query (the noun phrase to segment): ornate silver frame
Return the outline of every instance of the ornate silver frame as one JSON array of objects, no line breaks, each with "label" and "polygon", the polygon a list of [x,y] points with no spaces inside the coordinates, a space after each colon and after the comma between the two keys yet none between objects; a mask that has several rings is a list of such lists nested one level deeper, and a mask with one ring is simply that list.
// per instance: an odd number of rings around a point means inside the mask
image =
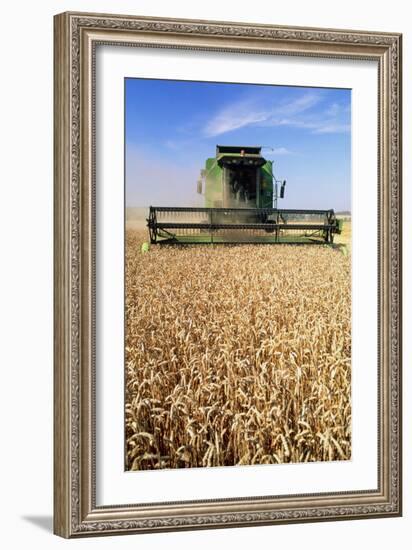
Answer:
[{"label": "ornate silver frame", "polygon": [[[300,28],[230,22],[170,19],[98,14],[65,13],[55,16],[54,39],[55,65],[55,146],[54,189],[55,272],[54,431],[54,533],[65,537],[261,525],[284,523],[395,516],[401,515],[401,40],[401,34],[327,29]],[[378,64],[379,134],[378,138],[379,224],[378,246],[379,250],[379,420],[379,488],[375,491],[231,499],[129,506],[96,506],[94,468],[94,247],[94,55],[96,44],[109,44],[247,53],[257,53],[376,60]]]}]

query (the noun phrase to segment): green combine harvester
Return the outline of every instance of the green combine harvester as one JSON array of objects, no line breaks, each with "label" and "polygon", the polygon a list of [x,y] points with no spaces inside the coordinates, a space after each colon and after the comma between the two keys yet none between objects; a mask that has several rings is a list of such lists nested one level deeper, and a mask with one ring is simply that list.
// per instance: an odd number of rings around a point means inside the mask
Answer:
[{"label": "green combine harvester", "polygon": [[218,243],[333,243],[334,235],[341,232],[341,220],[337,219],[333,210],[277,209],[278,199],[284,197],[286,181],[281,182],[276,180],[273,173],[273,162],[265,159],[261,153],[262,147],[238,146],[216,146],[216,157],[208,158],[197,185],[197,192],[204,195],[204,207],[150,207],[147,222],[151,243],[209,244]]}]

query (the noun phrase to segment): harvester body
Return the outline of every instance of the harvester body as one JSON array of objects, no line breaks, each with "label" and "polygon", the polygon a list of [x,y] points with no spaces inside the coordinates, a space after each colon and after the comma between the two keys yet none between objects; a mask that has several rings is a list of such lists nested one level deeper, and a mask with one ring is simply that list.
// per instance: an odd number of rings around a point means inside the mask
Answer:
[{"label": "harvester body", "polygon": [[341,226],[333,210],[290,210],[277,208],[278,199],[283,198],[286,182],[280,182],[275,179],[273,172],[273,163],[262,156],[260,147],[238,146],[216,146],[216,157],[207,159],[198,184],[198,192],[204,194],[204,207],[149,207],[148,228],[152,243],[260,243],[332,243],[334,234],[340,233]]},{"label": "harvester body", "polygon": [[273,195],[274,187],[272,163],[261,157],[261,147],[234,147],[217,145],[216,158],[207,158],[205,168],[201,173],[204,184],[204,206],[210,208],[273,208]]}]

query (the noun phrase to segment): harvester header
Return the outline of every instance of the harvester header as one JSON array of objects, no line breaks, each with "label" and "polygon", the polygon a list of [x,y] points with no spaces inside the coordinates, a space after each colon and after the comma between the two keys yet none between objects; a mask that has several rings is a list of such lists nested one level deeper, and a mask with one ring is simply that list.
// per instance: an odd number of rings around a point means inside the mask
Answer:
[{"label": "harvester header", "polygon": [[216,145],[216,156],[207,159],[197,184],[197,191],[204,196],[204,207],[198,208],[176,207],[150,207],[148,222],[151,243],[230,243],[234,242],[263,243],[333,243],[334,234],[340,233],[341,226],[333,210],[293,210],[277,209],[278,199],[284,199],[286,181],[280,182],[273,175],[273,162],[264,158],[261,153],[262,146],[240,146]]}]

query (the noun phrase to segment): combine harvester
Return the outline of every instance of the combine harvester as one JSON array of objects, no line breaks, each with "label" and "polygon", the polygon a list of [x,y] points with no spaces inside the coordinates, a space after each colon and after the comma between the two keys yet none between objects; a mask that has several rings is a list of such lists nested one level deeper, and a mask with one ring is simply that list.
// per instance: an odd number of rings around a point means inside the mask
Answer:
[{"label": "combine harvester", "polygon": [[265,159],[261,154],[262,147],[232,146],[221,146],[217,145],[215,158],[208,158],[197,187],[197,192],[204,195],[205,207],[150,207],[147,223],[151,243],[211,244],[216,243],[333,243],[334,235],[341,233],[341,220],[337,219],[333,210],[277,209],[278,198],[284,198],[286,181],[278,182],[273,175],[273,162]]}]

